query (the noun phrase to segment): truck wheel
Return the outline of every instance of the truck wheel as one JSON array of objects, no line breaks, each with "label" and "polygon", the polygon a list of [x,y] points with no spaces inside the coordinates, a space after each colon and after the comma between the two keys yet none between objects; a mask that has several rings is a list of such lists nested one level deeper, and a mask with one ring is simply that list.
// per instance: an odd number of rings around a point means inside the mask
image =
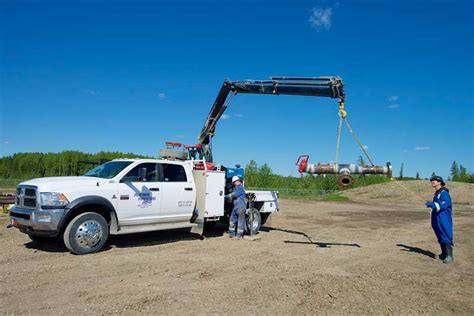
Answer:
[{"label": "truck wheel", "polygon": [[[253,208],[249,209],[247,209],[246,214],[246,218],[245,233],[250,234],[250,230],[251,224],[253,227],[253,231],[255,235],[259,230],[261,225],[261,217],[260,213],[257,209]],[[253,218],[253,223],[250,223],[249,220],[250,216],[250,212],[252,212]]]},{"label": "truck wheel", "polygon": [[106,243],[109,233],[109,228],[106,220],[100,214],[92,212],[88,212],[79,215],[70,222],[64,232],[63,238],[66,247],[73,253],[79,255],[93,253],[99,251]]}]

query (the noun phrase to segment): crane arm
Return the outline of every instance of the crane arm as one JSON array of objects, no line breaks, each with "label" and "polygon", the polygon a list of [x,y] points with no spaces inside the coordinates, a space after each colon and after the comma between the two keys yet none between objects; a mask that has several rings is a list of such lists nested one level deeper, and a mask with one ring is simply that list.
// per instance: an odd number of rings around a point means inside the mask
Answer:
[{"label": "crane arm", "polygon": [[271,77],[269,80],[224,81],[211,109],[199,136],[199,144],[201,144],[204,156],[206,160],[212,162],[212,155],[211,140],[214,135],[216,125],[232,99],[237,93],[256,94],[291,95],[312,96],[334,98],[339,98],[343,103],[344,97],[344,88],[342,79],[339,77]]}]

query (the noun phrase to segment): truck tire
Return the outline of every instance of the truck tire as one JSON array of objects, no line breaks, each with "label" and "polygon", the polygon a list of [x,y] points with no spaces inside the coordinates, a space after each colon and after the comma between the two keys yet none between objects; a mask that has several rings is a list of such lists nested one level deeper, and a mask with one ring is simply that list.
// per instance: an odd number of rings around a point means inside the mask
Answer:
[{"label": "truck tire", "polygon": [[108,224],[104,217],[97,213],[93,212],[87,212],[79,215],[71,220],[65,229],[63,237],[65,246],[74,254],[81,255],[93,253],[99,251],[105,244],[108,238],[109,232]]},{"label": "truck tire", "polygon": [[251,227],[249,222],[250,212],[252,212],[253,216],[253,231],[255,235],[259,230],[261,226],[261,217],[260,213],[257,209],[253,208],[246,210],[246,219],[245,232],[246,234],[250,234],[250,227]]}]

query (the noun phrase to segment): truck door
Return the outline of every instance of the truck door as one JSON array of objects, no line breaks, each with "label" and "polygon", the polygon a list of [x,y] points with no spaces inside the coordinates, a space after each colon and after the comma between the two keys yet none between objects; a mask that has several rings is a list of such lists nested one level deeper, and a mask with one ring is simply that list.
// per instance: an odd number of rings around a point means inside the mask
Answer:
[{"label": "truck door", "polygon": [[189,220],[193,212],[195,205],[196,194],[195,189],[195,185],[191,174],[187,174],[186,170],[183,165],[170,163],[160,163],[160,176],[163,199],[161,206],[161,215],[168,218],[174,218],[185,221]]},{"label": "truck door", "polygon": [[158,181],[159,177],[159,167],[157,163],[140,163],[132,169],[124,176],[120,180],[118,184],[117,195],[117,213],[120,221],[129,224],[141,224],[149,222],[153,222],[160,216],[161,202],[161,182]]}]

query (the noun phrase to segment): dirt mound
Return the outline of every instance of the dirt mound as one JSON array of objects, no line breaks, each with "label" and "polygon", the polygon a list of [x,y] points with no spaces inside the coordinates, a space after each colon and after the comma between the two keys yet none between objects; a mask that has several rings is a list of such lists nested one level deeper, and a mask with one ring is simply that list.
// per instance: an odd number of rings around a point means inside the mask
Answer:
[{"label": "dirt mound", "polygon": [[[377,201],[380,202],[417,202],[423,202],[420,200],[432,200],[434,191],[428,180],[414,180],[412,181],[394,181],[387,183],[373,185],[352,189],[344,192],[343,195],[354,201],[363,202]],[[449,190],[454,204],[467,204],[474,205],[474,185],[472,184],[455,182],[447,182],[446,186]]]}]

